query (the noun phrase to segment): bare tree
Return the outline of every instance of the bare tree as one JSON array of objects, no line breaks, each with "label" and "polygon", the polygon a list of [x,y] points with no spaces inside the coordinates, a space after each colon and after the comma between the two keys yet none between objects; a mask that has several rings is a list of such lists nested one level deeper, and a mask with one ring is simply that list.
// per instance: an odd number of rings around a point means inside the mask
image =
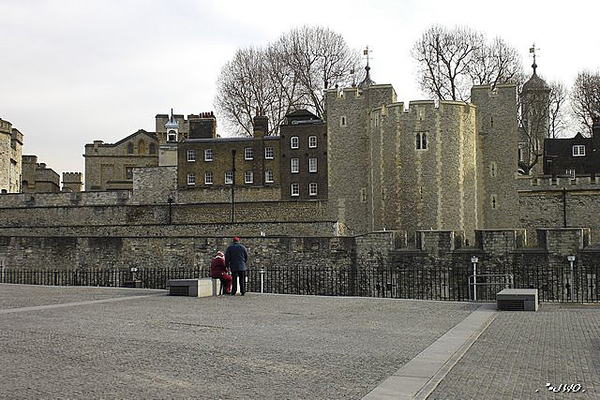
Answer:
[{"label": "bare tree", "polygon": [[277,44],[288,65],[295,74],[306,97],[316,115],[321,117],[324,113],[323,102],[323,90],[339,85],[344,86],[349,85],[352,79],[351,72],[355,70],[360,62],[360,56],[358,52],[349,48],[342,36],[326,28],[305,26],[300,28],[293,29],[289,32],[281,36]]},{"label": "bare tree", "polygon": [[583,71],[578,73],[571,91],[571,101],[572,111],[576,121],[580,123],[586,135],[591,135],[593,131],[592,128],[595,119],[600,117],[600,72]]},{"label": "bare tree", "polygon": [[323,116],[323,90],[336,85],[347,85],[352,79],[351,73],[359,63],[360,57],[357,51],[349,49],[342,36],[325,28],[305,26],[282,35],[279,40],[263,48],[248,48],[238,50],[233,59],[224,66],[218,79],[215,106],[229,128],[238,134],[252,134],[252,119],[257,108],[263,110],[270,120],[270,134],[276,133],[282,120],[289,112],[297,109],[306,108],[319,116]]},{"label": "bare tree", "polygon": [[547,138],[557,138],[563,135],[563,134],[568,128],[568,117],[566,111],[566,104],[568,100],[568,92],[566,87],[562,82],[554,81],[549,84],[550,90],[548,115],[549,121]]},{"label": "bare tree", "polygon": [[494,88],[498,83],[514,82],[522,72],[522,68],[518,52],[504,42],[501,38],[497,38],[488,44],[484,35],[467,27],[457,27],[453,29],[448,29],[439,25],[434,25],[423,33],[422,37],[415,43],[411,53],[412,57],[417,61],[419,82],[423,91],[439,100],[456,100],[465,101],[469,100],[471,87],[478,84],[491,84]]}]

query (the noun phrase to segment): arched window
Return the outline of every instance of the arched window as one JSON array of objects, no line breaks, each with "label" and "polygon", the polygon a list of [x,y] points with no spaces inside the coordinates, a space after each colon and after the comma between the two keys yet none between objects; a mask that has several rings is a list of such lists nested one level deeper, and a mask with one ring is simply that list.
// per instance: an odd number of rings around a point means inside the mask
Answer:
[{"label": "arched window", "polygon": [[156,145],[154,143],[150,143],[149,148],[149,154],[156,154]]},{"label": "arched window", "polygon": [[426,133],[422,133],[421,142],[421,148],[424,150],[428,149],[427,148],[427,135]]},{"label": "arched window", "polygon": [[145,142],[142,140],[141,139],[138,143],[138,154],[145,154],[146,152]]},{"label": "arched window", "polygon": [[415,145],[417,150],[420,150],[421,148],[421,134],[419,133],[417,133],[415,137]]},{"label": "arched window", "polygon": [[127,154],[133,154],[134,148],[133,143],[129,142],[127,146]]}]

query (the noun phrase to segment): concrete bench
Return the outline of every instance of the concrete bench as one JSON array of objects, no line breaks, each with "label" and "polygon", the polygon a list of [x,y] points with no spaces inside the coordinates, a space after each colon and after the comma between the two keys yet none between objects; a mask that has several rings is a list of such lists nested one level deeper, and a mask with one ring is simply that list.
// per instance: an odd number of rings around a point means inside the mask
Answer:
[{"label": "concrete bench", "polygon": [[199,297],[208,297],[212,295],[212,278],[201,278],[199,279],[174,279],[168,280],[167,285],[169,288],[169,294],[172,295]]},{"label": "concrete bench", "polygon": [[496,294],[497,306],[497,310],[522,311],[537,311],[539,306],[538,297],[538,289],[505,289]]}]

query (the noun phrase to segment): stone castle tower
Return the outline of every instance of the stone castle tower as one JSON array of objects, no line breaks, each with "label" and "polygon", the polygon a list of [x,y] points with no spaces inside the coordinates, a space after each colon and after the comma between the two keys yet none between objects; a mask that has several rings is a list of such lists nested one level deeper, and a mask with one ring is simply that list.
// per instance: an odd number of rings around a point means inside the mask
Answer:
[{"label": "stone castle tower", "polygon": [[0,191],[3,193],[17,193],[21,191],[22,163],[22,156],[23,136],[21,132],[12,126],[10,122],[0,119]]},{"label": "stone castle tower", "polygon": [[395,229],[413,232],[420,230],[463,230],[470,233],[475,229],[517,226],[518,214],[515,179],[517,163],[516,87],[512,85],[499,85],[492,90],[489,86],[477,86],[472,89],[472,103],[445,101],[412,101],[406,111],[403,103],[396,103],[396,93],[391,85],[376,85],[368,77],[359,86],[342,90],[329,90],[325,93],[327,118],[330,184],[329,198],[334,214],[350,234]]}]

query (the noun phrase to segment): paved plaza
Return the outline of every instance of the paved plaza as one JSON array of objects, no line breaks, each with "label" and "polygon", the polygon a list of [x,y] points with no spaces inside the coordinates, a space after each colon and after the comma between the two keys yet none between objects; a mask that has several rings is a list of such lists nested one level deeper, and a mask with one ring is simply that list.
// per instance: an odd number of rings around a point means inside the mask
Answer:
[{"label": "paved plaza", "polygon": [[[479,304],[385,299],[247,294],[243,297],[196,298],[167,296],[165,291],[158,290],[28,286],[0,284],[0,398],[84,398],[329,399],[393,398],[411,397],[405,384],[413,372],[425,371],[430,364],[440,366],[416,396],[436,399],[549,398],[597,398],[600,385],[600,306],[542,305],[539,312],[496,312]],[[581,384],[579,393],[552,393],[545,384]],[[482,323],[482,329],[473,334],[466,328],[469,322]]]}]

